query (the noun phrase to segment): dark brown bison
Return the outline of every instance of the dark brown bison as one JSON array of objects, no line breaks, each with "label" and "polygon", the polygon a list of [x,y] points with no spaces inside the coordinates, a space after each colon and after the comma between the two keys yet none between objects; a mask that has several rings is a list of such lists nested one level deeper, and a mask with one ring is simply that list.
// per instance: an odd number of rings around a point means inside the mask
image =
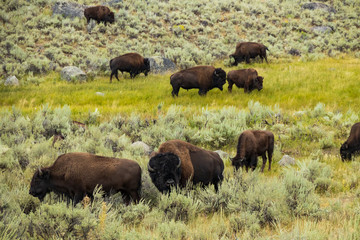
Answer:
[{"label": "dark brown bison", "polygon": [[140,54],[136,53],[128,53],[112,59],[111,58],[110,65],[111,73],[110,80],[110,84],[112,81],[112,77],[114,74],[116,78],[119,82],[118,73],[118,71],[121,71],[121,73],[126,72],[130,73],[130,77],[133,78],[137,75],[143,72],[146,77],[150,69],[150,62],[148,58],[143,58]]},{"label": "dark brown bison", "polygon": [[274,147],[274,135],[270,131],[254,130],[245,130],[240,136],[238,140],[237,149],[237,153],[235,157],[231,159],[233,167],[234,165],[236,169],[245,165],[247,172],[249,167],[253,170],[256,168],[258,159],[256,158],[262,155],[263,163],[261,170],[263,172],[267,160],[266,157],[266,151],[269,159],[269,172],[271,169],[272,156]]},{"label": "dark brown bison", "polygon": [[169,192],[173,186],[185,187],[188,181],[194,184],[199,184],[206,185],[213,184],[217,192],[218,190],[218,185],[223,179],[223,175],[224,165],[222,160],[216,152],[206,150],[180,140],[170,140],[160,145],[158,152],[153,153],[148,164],[148,170],[152,181],[159,191],[164,192]]},{"label": "dark brown bison", "polygon": [[244,88],[244,93],[249,93],[253,90],[257,88],[259,92],[263,87],[263,77],[258,75],[257,71],[254,69],[250,68],[248,69],[233,70],[229,72],[228,71],[227,77],[228,85],[229,83],[228,90],[230,92],[232,92],[233,83],[234,84],[239,88]]},{"label": "dark brown bison", "polygon": [[39,169],[35,172],[31,181],[29,194],[39,198],[42,202],[47,193],[52,191],[64,195],[73,200],[74,206],[87,195],[91,197],[96,186],[101,185],[103,190],[107,195],[113,192],[115,193],[120,191],[123,195],[124,200],[127,205],[130,201],[130,197],[136,202],[140,200],[139,193],[141,186],[141,169],[138,163],[134,161],[126,159],[121,159],[99,156],[87,153],[67,153],[58,157],[52,166]]},{"label": "dark brown bison", "polygon": [[199,95],[205,95],[210,90],[214,88],[219,88],[222,92],[223,86],[226,82],[226,73],[223,69],[219,68],[215,68],[212,66],[198,66],[183,70],[171,75],[170,79],[170,83],[173,87],[172,96],[178,96],[178,91],[179,93],[180,88],[187,89],[191,89],[195,88],[199,89]]},{"label": "dark brown bison", "polygon": [[237,66],[238,63],[244,61],[245,59],[246,63],[250,63],[250,58],[256,58],[258,55],[261,59],[262,62],[264,58],[268,64],[266,53],[267,47],[260,43],[250,42],[241,42],[236,45],[236,49],[234,54],[229,55],[230,58],[234,58],[235,61],[234,61],[233,65]]},{"label": "dark brown bison", "polygon": [[90,21],[90,19],[94,19],[98,24],[103,21],[106,26],[107,22],[112,23],[114,22],[114,12],[111,11],[108,7],[104,6],[92,6],[94,7],[89,7],[85,9],[84,10],[84,15],[86,18],[88,24]]},{"label": "dark brown bison", "polygon": [[360,122],[359,122],[357,123],[356,123],[352,126],[350,131],[350,135],[346,141],[342,144],[340,149],[340,153],[342,160],[343,161],[347,160],[351,160],[353,154],[355,154],[360,151]]}]

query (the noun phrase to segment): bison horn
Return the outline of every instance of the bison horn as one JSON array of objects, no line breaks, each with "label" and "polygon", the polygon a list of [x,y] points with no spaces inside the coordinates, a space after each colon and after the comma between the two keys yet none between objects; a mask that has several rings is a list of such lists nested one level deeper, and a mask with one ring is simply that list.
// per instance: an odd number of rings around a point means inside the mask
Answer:
[{"label": "bison horn", "polygon": [[151,172],[155,172],[155,171],[150,165],[150,161],[148,164],[148,171]]},{"label": "bison horn", "polygon": [[179,162],[177,166],[178,169],[181,165],[181,160],[182,159],[178,158]]}]

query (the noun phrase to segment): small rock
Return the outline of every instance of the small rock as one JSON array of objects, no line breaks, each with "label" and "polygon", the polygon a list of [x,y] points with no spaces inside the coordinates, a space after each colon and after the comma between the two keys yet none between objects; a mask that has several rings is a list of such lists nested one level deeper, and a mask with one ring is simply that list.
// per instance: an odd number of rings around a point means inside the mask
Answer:
[{"label": "small rock", "polygon": [[152,153],[152,149],[145,143],[141,141],[137,141],[133,143],[132,142],[131,147],[134,148],[142,149],[144,153],[144,155],[150,155]]},{"label": "small rock", "polygon": [[52,8],[53,12],[53,16],[55,14],[59,14],[65,17],[73,18],[76,17],[83,18],[84,16],[84,9],[88,6],[72,2],[67,2],[57,1],[59,2],[55,2],[54,6]]},{"label": "small rock", "polygon": [[11,86],[9,85],[14,86],[18,86],[19,84],[19,80],[15,77],[17,76],[11,76],[9,77],[5,80],[5,81],[4,85],[7,86]]},{"label": "small rock", "polygon": [[291,157],[288,155],[284,155],[280,161],[278,162],[280,166],[296,165],[295,164],[295,159]]},{"label": "small rock", "polygon": [[221,159],[226,160],[224,159],[229,159],[229,154],[221,150],[217,150],[214,152],[218,153],[221,158]]},{"label": "small rock", "polygon": [[153,73],[162,73],[174,71],[176,70],[176,64],[169,59],[167,58],[156,56],[154,56],[149,58],[150,62],[150,71]]},{"label": "small rock", "polygon": [[333,32],[333,29],[331,27],[327,26],[314,26],[316,27],[312,27],[311,30],[315,33],[320,33],[322,34],[329,33]]},{"label": "small rock", "polygon": [[336,10],[334,8],[327,5],[323,3],[309,2],[310,3],[306,3],[302,5],[302,6],[303,9],[307,9],[311,10],[320,9],[326,11],[330,13],[333,12],[331,13],[336,13]]},{"label": "small rock", "polygon": [[123,2],[123,0],[110,0],[112,1],[103,2],[102,6],[103,5],[104,5],[117,8],[121,7],[121,6]]},{"label": "small rock", "polygon": [[66,80],[69,82],[72,81],[77,80],[86,82],[85,81],[87,80],[87,76],[86,75],[80,68],[73,66],[67,66],[62,69],[60,75],[61,73],[61,79]]},{"label": "small rock", "polygon": [[105,94],[101,92],[96,92],[95,94],[99,96],[104,96]]}]

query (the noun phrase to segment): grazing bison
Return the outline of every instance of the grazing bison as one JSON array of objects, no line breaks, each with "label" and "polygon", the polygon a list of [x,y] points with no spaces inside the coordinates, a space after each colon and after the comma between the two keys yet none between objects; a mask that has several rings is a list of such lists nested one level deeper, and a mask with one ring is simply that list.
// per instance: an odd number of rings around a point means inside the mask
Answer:
[{"label": "grazing bison", "polygon": [[223,179],[223,175],[224,165],[222,160],[216,152],[206,150],[180,140],[170,140],[160,145],[158,152],[153,153],[148,164],[148,170],[152,181],[159,191],[164,192],[169,192],[172,186],[176,186],[185,187],[188,181],[189,181],[195,184],[199,183],[205,185],[213,184],[217,192],[218,190],[218,185]]},{"label": "grazing bison", "polygon": [[123,195],[124,200],[126,204],[130,204],[130,197],[136,202],[140,200],[139,193],[141,186],[141,169],[138,163],[134,161],[126,159],[121,159],[99,156],[87,153],[67,153],[58,157],[52,166],[39,169],[35,172],[31,181],[29,194],[39,198],[41,202],[47,194],[52,191],[64,195],[73,200],[74,206],[87,195],[91,197],[94,190],[97,185],[101,185],[103,190],[106,194],[115,193],[120,191]]},{"label": "grazing bison", "polygon": [[173,97],[178,96],[179,88],[187,89],[191,89],[195,88],[199,89],[199,95],[205,95],[210,90],[214,88],[219,88],[222,92],[223,86],[226,82],[226,73],[223,69],[219,68],[215,68],[211,66],[197,66],[195,67],[183,70],[171,75],[170,79],[170,83],[173,89],[172,94]]},{"label": "grazing bison", "polygon": [[111,68],[110,84],[112,81],[112,77],[114,74],[116,78],[119,82],[118,73],[118,71],[121,71],[121,73],[126,72],[130,73],[130,77],[133,78],[137,75],[141,73],[144,73],[146,77],[147,75],[150,70],[150,63],[148,58],[143,58],[140,54],[136,53],[128,53],[115,58],[114,58],[110,60],[110,70]]},{"label": "grazing bison", "polygon": [[86,18],[88,24],[90,21],[90,19],[94,19],[98,24],[103,21],[106,26],[107,22],[112,23],[114,22],[114,12],[111,12],[111,11],[108,7],[104,6],[92,6],[94,7],[89,7],[85,9],[84,10],[84,15]]},{"label": "grazing bison", "polygon": [[244,93],[249,93],[253,90],[257,88],[259,92],[263,87],[263,77],[259,76],[258,75],[257,71],[254,69],[250,68],[248,69],[233,70],[229,72],[228,71],[227,77],[228,85],[229,83],[228,90],[230,92],[232,92],[233,83],[234,84],[239,88],[244,88]]},{"label": "grazing bison", "polygon": [[245,130],[240,136],[238,140],[237,153],[235,157],[231,159],[233,167],[234,165],[236,169],[245,165],[247,172],[250,166],[254,171],[258,163],[257,157],[262,155],[263,163],[261,170],[263,172],[267,160],[266,157],[266,151],[269,159],[269,172],[271,169],[271,165],[272,157],[274,146],[274,135],[270,131],[254,130]]},{"label": "grazing bison", "polygon": [[230,58],[234,58],[235,61],[234,61],[233,65],[237,66],[238,63],[244,61],[245,59],[246,63],[250,63],[250,58],[256,58],[258,55],[261,59],[262,62],[264,58],[268,64],[266,53],[266,50],[268,50],[268,48],[262,44],[253,42],[241,42],[236,45],[236,49],[234,54],[229,55]]},{"label": "grazing bison", "polygon": [[342,160],[343,161],[347,160],[351,160],[352,155],[355,154],[360,151],[360,122],[359,122],[357,123],[356,123],[352,126],[350,131],[350,135],[347,140],[343,143],[340,149],[340,153]]}]

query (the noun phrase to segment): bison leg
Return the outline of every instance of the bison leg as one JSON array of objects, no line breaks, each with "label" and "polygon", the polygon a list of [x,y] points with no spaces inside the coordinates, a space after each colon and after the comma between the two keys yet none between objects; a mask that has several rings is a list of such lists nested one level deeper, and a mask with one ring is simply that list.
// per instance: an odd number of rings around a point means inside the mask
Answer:
[{"label": "bison leg", "polygon": [[246,63],[249,64],[250,64],[250,56],[246,56]]},{"label": "bison leg", "polygon": [[252,170],[254,171],[256,169],[257,165],[257,157],[258,156],[255,155],[251,156],[251,158],[250,165]]},{"label": "bison leg", "polygon": [[75,193],[73,200],[73,206],[77,206],[75,205],[80,202],[84,197],[85,194],[83,193]]},{"label": "bison leg", "polygon": [[268,169],[270,172],[271,168],[272,159],[273,151],[273,147],[271,147],[271,149],[270,147],[268,151],[269,165]]},{"label": "bison leg", "polygon": [[203,89],[200,89],[198,92],[199,95],[202,96],[206,95],[207,91]]},{"label": "bison leg", "polygon": [[173,87],[172,96],[175,97],[176,96],[177,98],[178,94],[180,87],[176,86],[171,86]]},{"label": "bison leg", "polygon": [[228,88],[228,92],[231,93],[232,92],[232,88],[234,83],[232,82],[227,83],[229,84]]},{"label": "bison leg", "polygon": [[140,197],[137,191],[131,191],[130,194],[131,197],[135,203],[138,203],[140,201]]},{"label": "bison leg", "polygon": [[126,191],[121,191],[123,199],[125,204],[128,205],[130,204],[131,200],[130,196],[132,196]]},{"label": "bison leg", "polygon": [[261,170],[261,172],[263,172],[266,164],[267,159],[266,156],[265,152],[262,156],[263,162]]}]

